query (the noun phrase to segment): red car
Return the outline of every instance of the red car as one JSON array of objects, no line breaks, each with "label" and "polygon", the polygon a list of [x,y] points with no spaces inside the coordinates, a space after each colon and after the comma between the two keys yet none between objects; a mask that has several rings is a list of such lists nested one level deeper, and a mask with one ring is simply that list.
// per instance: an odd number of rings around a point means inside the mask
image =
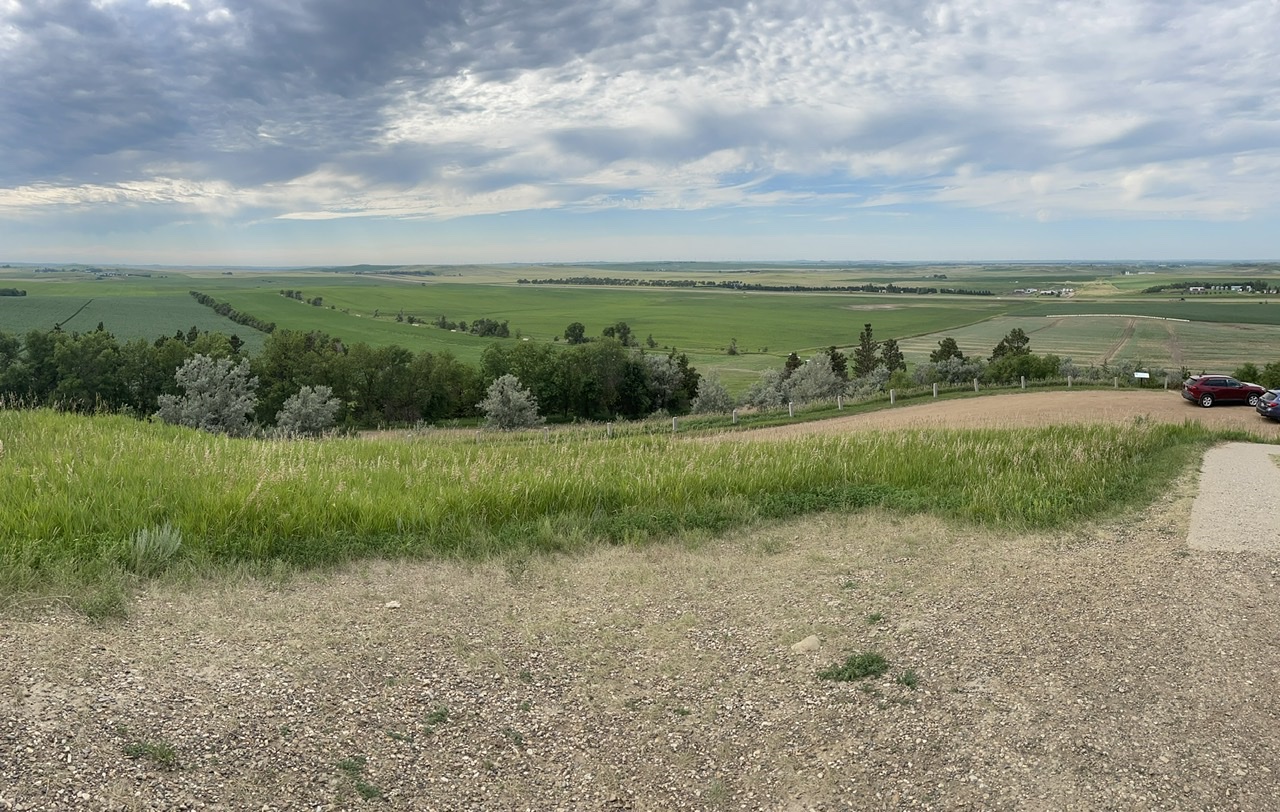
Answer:
[{"label": "red car", "polygon": [[1182,394],[1184,398],[1207,408],[1217,403],[1246,403],[1255,407],[1267,390],[1263,387],[1252,383],[1245,383],[1231,377],[1222,375],[1202,375],[1189,377],[1183,384]]}]

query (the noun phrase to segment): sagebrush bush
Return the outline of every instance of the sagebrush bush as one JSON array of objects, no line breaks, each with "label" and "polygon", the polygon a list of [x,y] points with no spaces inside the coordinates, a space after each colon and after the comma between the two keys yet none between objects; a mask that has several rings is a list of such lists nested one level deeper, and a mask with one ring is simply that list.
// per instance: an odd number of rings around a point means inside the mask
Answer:
[{"label": "sagebrush bush", "polygon": [[152,575],[162,570],[174,557],[182,546],[182,532],[167,523],[157,527],[139,529],[133,535],[129,548],[128,566],[131,571],[140,575]]},{"label": "sagebrush bush", "polygon": [[516,376],[508,374],[496,379],[489,387],[485,399],[478,404],[478,408],[486,415],[486,426],[504,431],[536,427],[545,421],[538,413],[537,399],[523,387]]},{"label": "sagebrush bush", "polygon": [[287,399],[276,416],[276,425],[281,432],[288,435],[316,436],[333,427],[341,404],[340,400],[333,397],[331,387],[321,386],[305,386],[296,394]]},{"label": "sagebrush bush", "polygon": [[249,419],[257,403],[256,390],[258,379],[250,374],[249,361],[241,360],[238,364],[227,358],[217,359],[198,354],[182,365],[175,373],[176,382],[183,391],[182,396],[160,395],[157,417],[165,422],[232,436],[248,435],[252,427]]}]

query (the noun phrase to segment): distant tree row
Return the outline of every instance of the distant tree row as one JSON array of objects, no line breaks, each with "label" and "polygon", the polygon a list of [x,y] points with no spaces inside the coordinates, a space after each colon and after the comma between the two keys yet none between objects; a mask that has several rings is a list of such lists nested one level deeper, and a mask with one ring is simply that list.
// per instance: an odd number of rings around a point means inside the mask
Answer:
[{"label": "distant tree row", "polygon": [[[744,291],[775,292],[852,292],[890,294],[944,294],[986,296],[993,295],[992,291],[948,287],[914,286],[869,282],[858,285],[814,286],[791,284],[773,284],[751,283],[734,280],[647,279],[579,276],[563,278],[533,279],[523,278],[517,280],[519,284],[579,285],[590,286],[629,286],[695,288],[713,288]],[[936,276],[945,280],[945,274]]]},{"label": "distant tree row", "polygon": [[0,296],[18,297],[22,297],[27,295],[25,290],[14,288],[0,288]]},{"label": "distant tree row", "polygon": [[454,322],[441,315],[432,324],[437,327],[448,330],[456,330],[482,337],[508,338],[511,334],[507,319],[500,322],[486,318],[480,318],[469,323],[465,321]]},{"label": "distant tree row", "polygon": [[192,290],[190,294],[197,302],[211,308],[219,315],[225,317],[234,322],[268,334],[272,333],[276,327],[275,322],[267,322],[257,317],[238,311],[226,302],[220,302],[206,294]]},{"label": "distant tree row", "polygon": [[1192,288],[1203,288],[1207,290],[1229,290],[1233,287],[1238,287],[1256,293],[1272,295],[1278,293],[1276,280],[1249,279],[1235,280],[1214,279],[1206,281],[1180,281],[1166,283],[1145,288],[1142,292],[1149,294],[1170,291],[1187,291]]},{"label": "distant tree row", "polygon": [[[633,334],[632,329],[626,321],[620,321],[603,329],[601,335],[605,338],[615,339],[625,347],[638,347],[639,343]],[[591,340],[586,334],[586,328],[583,323],[575,321],[566,327],[563,336],[567,343],[574,345],[585,343]],[[656,348],[657,343],[650,334],[644,343],[650,349]]]}]

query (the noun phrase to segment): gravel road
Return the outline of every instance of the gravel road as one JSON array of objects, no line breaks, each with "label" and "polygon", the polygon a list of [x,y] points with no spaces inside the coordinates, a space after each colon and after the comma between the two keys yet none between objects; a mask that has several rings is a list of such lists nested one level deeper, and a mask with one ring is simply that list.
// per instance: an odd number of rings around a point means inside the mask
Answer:
[{"label": "gravel road", "polygon": [[[1192,510],[1219,471],[1276,464],[1266,450],[1224,447],[1144,511],[1103,524],[1043,535],[994,533],[878,513],[814,517],[697,544],[608,549],[570,558],[459,563],[368,563],[337,573],[264,580],[156,584],[138,596],[126,621],[93,622],[60,607],[10,606],[0,618],[0,809],[384,809],[1275,810],[1280,796],[1280,608],[1280,556],[1272,549],[1217,550],[1187,540],[1214,536]],[[1048,412],[1130,420],[1139,401],[1034,392],[944,408],[962,424],[1044,422]],[[879,652],[889,663],[884,675],[859,683],[826,682],[816,673],[856,652]],[[1165,392],[1140,394],[1180,419],[1246,420],[1246,409],[1181,409]],[[1252,532],[1235,514],[1239,487],[1221,494],[1222,535]],[[873,418],[933,422],[929,405]],[[1260,437],[1275,438],[1275,427],[1253,425]]]}]

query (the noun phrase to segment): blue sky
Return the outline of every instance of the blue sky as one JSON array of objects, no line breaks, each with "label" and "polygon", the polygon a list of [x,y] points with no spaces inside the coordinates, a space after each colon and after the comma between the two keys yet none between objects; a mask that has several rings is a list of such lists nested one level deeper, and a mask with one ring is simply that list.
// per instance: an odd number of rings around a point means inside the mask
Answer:
[{"label": "blue sky", "polygon": [[1280,6],[1275,0],[1064,0],[1060,2],[884,0],[454,0],[0,0],[0,261],[279,265],[700,259],[925,260],[1280,258]]}]

